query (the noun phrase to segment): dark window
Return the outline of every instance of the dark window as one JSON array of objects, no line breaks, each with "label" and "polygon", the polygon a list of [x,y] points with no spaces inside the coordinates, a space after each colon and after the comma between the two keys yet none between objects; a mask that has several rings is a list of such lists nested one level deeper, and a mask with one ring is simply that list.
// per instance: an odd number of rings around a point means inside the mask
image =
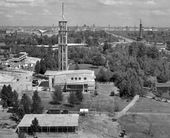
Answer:
[{"label": "dark window", "polygon": [[81,80],[80,76],[79,79],[80,80]]},{"label": "dark window", "polygon": [[73,78],[72,76],[71,80],[75,79]]},{"label": "dark window", "polygon": [[86,76],[85,78],[84,76],[84,80],[87,80]]},{"label": "dark window", "polygon": [[77,80],[77,77],[74,79]]}]

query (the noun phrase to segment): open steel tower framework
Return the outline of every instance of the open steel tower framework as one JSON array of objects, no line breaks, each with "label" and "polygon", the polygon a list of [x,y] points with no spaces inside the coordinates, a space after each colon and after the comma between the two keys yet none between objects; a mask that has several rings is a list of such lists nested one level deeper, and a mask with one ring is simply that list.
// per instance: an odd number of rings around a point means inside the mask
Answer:
[{"label": "open steel tower framework", "polygon": [[63,20],[59,21],[59,25],[58,40],[58,70],[62,71],[63,70],[67,70],[68,68],[68,52],[67,37],[67,22],[64,17],[64,3],[62,3],[62,19]]}]

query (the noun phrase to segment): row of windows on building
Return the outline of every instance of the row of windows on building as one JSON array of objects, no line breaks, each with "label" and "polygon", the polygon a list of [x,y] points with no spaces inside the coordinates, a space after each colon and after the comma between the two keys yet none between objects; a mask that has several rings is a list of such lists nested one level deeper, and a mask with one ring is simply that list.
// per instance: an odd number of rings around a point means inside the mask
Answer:
[{"label": "row of windows on building", "polygon": [[[74,77],[76,78],[72,77],[71,80],[82,80],[82,79],[81,77],[77,78],[79,77]],[[87,78],[86,77],[82,78],[85,80],[87,80]]]}]

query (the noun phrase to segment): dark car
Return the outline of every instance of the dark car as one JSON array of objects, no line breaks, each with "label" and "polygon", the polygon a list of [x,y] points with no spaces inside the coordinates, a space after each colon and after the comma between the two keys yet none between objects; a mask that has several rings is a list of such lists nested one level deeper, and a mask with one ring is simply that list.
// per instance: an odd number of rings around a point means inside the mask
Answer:
[{"label": "dark car", "polygon": [[38,86],[39,82],[38,84],[38,80],[33,80],[32,82],[32,86]]},{"label": "dark car", "polygon": [[60,114],[61,113],[60,109],[49,109],[47,112],[47,114]]},{"label": "dark car", "polygon": [[64,110],[60,113],[64,114],[68,114],[70,112],[68,110]]}]

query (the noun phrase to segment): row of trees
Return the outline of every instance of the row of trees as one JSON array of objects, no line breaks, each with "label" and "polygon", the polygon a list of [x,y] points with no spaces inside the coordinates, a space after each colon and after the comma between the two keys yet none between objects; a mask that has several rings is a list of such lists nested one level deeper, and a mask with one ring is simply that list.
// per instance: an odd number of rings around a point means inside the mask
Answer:
[{"label": "row of trees", "polygon": [[[15,45],[13,44],[22,45],[27,45],[31,46],[40,45],[51,45],[58,44],[58,35],[54,35],[50,37],[46,35],[43,35],[39,36],[35,34],[29,35],[31,34],[23,33],[17,33],[17,32],[10,35],[6,35],[4,39],[5,43],[8,45]],[[70,31],[68,34],[68,43],[80,43],[84,42],[88,44],[89,48],[90,47],[98,46],[100,42],[108,41],[110,42],[114,42],[118,41],[118,38],[115,37],[109,34],[108,34],[104,31],[97,31],[93,32],[93,31],[88,30],[86,31],[79,31],[81,32]]]},{"label": "row of trees", "polygon": [[69,49],[69,51],[68,55],[69,59],[70,59],[78,63],[82,63],[83,65],[83,63],[87,64],[91,64],[99,66],[104,65],[106,61],[105,57],[100,50],[100,49],[95,47],[91,48],[75,47],[73,47]]},{"label": "row of trees", "polygon": [[35,114],[39,114],[43,112],[43,107],[41,102],[41,98],[39,96],[37,91],[35,91],[32,97],[32,100],[27,94],[23,94],[23,95],[20,101],[18,98],[18,95],[16,91],[12,91],[12,88],[9,84],[8,86],[4,85],[1,91],[0,95],[2,100],[2,104],[4,108],[11,107],[12,107],[13,117],[16,121],[19,121],[25,114],[29,114],[31,113]]},{"label": "row of trees", "polygon": [[[83,99],[83,95],[81,89],[80,91],[72,92],[70,92],[70,94],[68,98],[68,102],[72,105],[76,104],[80,104],[81,103]],[[56,86],[55,89],[54,93],[53,91],[52,100],[53,98],[52,104],[60,104],[62,102],[63,98],[63,96],[62,91],[63,91],[60,86]]]},{"label": "row of trees", "polygon": [[8,86],[4,85],[2,88],[0,95],[2,103],[2,105],[4,108],[8,107],[12,107],[13,105],[13,107],[17,105],[18,103],[18,93],[14,90],[12,90],[12,88],[9,84]]},{"label": "row of trees", "polygon": [[95,31],[85,30],[87,31],[80,31],[78,32],[72,31],[68,33],[68,42],[75,43],[79,43],[83,42],[87,43],[89,47],[96,47],[102,42],[106,41],[113,42],[117,42],[118,40],[119,39],[115,37],[109,34],[108,34],[104,31],[97,31],[93,32]]},{"label": "row of trees", "polygon": [[58,36],[56,35],[52,35],[54,36],[49,37],[46,35],[40,36],[40,37],[35,34],[29,35],[31,34],[23,33],[13,33],[15,34],[7,35],[6,35],[4,40],[7,45],[11,45],[15,44],[20,45],[24,44],[25,45],[34,45],[32,46],[37,45],[53,45],[58,43]]}]

